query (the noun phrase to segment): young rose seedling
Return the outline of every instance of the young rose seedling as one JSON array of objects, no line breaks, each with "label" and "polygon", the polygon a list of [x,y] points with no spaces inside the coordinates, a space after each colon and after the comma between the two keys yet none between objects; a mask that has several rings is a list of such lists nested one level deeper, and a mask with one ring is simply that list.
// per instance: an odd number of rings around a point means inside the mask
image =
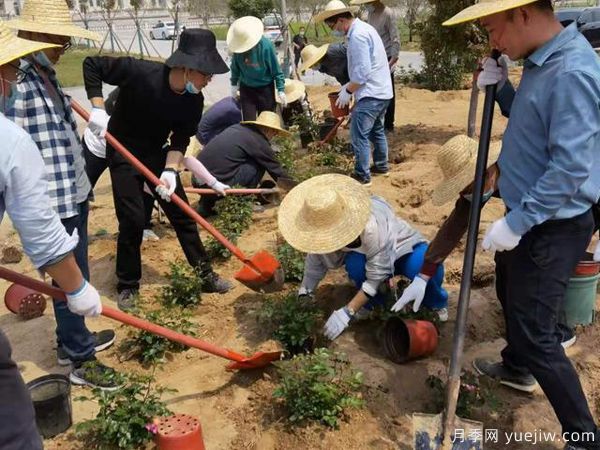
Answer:
[{"label": "young rose seedling", "polygon": [[193,268],[180,260],[174,263],[170,263],[170,272],[167,276],[170,283],[162,288],[162,301],[165,306],[170,307],[178,306],[184,308],[190,306],[197,306],[201,303],[202,285],[204,281],[198,268]]}]

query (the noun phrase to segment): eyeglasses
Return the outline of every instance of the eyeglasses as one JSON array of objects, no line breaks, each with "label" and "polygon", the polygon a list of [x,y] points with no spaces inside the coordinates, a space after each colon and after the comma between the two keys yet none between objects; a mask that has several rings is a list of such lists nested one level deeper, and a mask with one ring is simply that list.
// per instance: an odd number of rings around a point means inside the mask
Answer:
[{"label": "eyeglasses", "polygon": [[327,21],[326,19],[325,24],[331,29],[333,29],[336,25],[339,19],[334,19],[336,20],[331,20]]},{"label": "eyeglasses", "polygon": [[69,40],[69,41],[63,44],[62,44],[61,48],[63,52],[65,52],[70,49],[73,45],[73,44],[72,40]]},{"label": "eyeglasses", "polygon": [[27,75],[27,72],[23,70],[19,67],[13,64],[9,64],[9,66],[16,70],[16,83],[20,83],[24,80]]}]

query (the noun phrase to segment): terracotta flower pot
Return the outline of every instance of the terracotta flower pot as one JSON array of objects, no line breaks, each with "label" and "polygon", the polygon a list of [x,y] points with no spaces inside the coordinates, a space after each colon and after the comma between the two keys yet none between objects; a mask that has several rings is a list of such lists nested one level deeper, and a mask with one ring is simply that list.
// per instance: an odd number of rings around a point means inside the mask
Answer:
[{"label": "terracotta flower pot", "polygon": [[155,439],[159,450],[205,450],[200,422],[197,418],[183,414],[179,414],[161,418]]},{"label": "terracotta flower pot", "polygon": [[580,261],[577,265],[573,274],[574,277],[587,277],[595,275],[600,273],[600,262],[594,261],[590,261],[584,260],[586,261]]},{"label": "terracotta flower pot", "polygon": [[399,363],[403,363],[415,359],[433,354],[437,347],[438,343],[438,333],[433,323],[421,320],[403,319],[395,317],[388,320],[384,326],[383,335],[383,344],[387,357],[394,362]]},{"label": "terracotta flower pot", "polygon": [[12,284],[5,293],[4,299],[6,307],[12,312],[16,314],[26,320],[42,316],[46,307],[46,298],[41,294],[29,288],[16,284]]},{"label": "terracotta flower pot", "polygon": [[336,104],[338,97],[339,93],[335,92],[333,93],[328,94],[328,97],[330,102],[331,110],[333,117],[338,118],[340,118],[348,115],[349,113],[349,107],[347,104],[344,108],[339,108]]}]

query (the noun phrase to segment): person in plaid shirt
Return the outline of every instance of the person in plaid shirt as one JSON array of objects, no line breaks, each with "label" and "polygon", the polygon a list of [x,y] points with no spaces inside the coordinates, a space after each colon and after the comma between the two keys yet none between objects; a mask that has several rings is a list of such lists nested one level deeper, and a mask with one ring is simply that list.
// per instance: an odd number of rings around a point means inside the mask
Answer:
[{"label": "person in plaid shirt", "polygon": [[[77,127],[68,96],[64,93],[57,79],[53,66],[70,46],[72,37],[97,39],[96,35],[74,25],[63,25],[58,28],[52,26],[58,21],[57,16],[70,17],[66,2],[63,8],[45,8],[42,0],[28,0],[23,7],[23,15],[7,24],[18,31],[19,37],[35,41],[59,45],[34,53],[22,59],[20,69],[26,74],[18,86],[18,96],[13,107],[6,112],[6,116],[30,134],[39,149],[47,170],[51,203],[69,235],[76,230],[79,236],[79,242],[74,252],[77,263],[85,278],[89,280],[87,242],[88,197],[92,188],[86,174],[81,142],[77,132]],[[114,330],[104,330],[94,334],[87,328],[84,317],[72,313],[64,301],[54,300],[59,365],[72,365],[70,380],[74,384],[95,386],[108,389],[117,387],[109,383],[99,383],[98,372],[103,373],[113,370],[97,362],[91,365],[83,363],[95,360],[95,353],[111,346],[115,340]]]}]

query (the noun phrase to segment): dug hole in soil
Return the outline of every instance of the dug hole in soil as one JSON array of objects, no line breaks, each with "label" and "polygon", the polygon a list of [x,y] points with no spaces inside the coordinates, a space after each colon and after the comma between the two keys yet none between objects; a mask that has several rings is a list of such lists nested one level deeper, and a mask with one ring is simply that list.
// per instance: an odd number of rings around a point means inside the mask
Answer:
[{"label": "dug hole in soil", "polygon": [[[155,372],[156,382],[179,391],[166,396],[169,409],[199,418],[202,425],[206,448],[211,450],[240,449],[272,450],[278,449],[410,449],[412,436],[411,413],[430,412],[435,399],[425,380],[430,375],[445,376],[449,360],[464,246],[448,259],[446,266],[446,286],[450,294],[450,321],[440,327],[440,345],[432,357],[400,365],[387,361],[377,341],[373,322],[353,325],[331,347],[346,352],[355,368],[365,374],[364,407],[350,412],[337,431],[317,425],[298,427],[288,426],[280,406],[272,398],[276,377],[275,369],[230,373],[225,370],[226,361],[195,350],[179,353]],[[452,208],[452,203],[437,209],[430,202],[431,191],[442,176],[436,164],[436,150],[450,137],[465,132],[470,91],[434,92],[398,86],[396,105],[396,129],[389,135],[391,170],[389,177],[374,177],[372,192],[384,196],[398,213],[430,239]],[[260,307],[263,297],[237,284],[227,295],[205,294],[192,319],[199,325],[199,337],[221,346],[249,354],[271,344],[252,312]],[[493,288],[493,261],[490,255],[478,252],[475,279],[476,288],[472,293],[464,365],[470,371],[472,359],[481,356],[497,357],[503,345],[503,319]],[[29,321],[21,321],[1,305],[0,326],[8,335],[13,346],[13,353],[26,382],[48,373],[67,373],[66,368],[57,367],[53,315],[49,307],[43,316]],[[96,201],[92,203],[89,222],[89,256],[93,283],[105,298],[116,299],[115,261],[117,222],[114,214],[109,175],[105,172],[95,191]],[[522,432],[544,430],[559,432],[560,427],[548,402],[540,391],[530,396],[517,394],[507,388],[493,385],[494,401],[474,411],[474,418],[483,421],[486,428]],[[155,230],[162,240],[143,244],[143,264],[142,295],[151,299],[166,282],[169,262],[184,258],[172,228],[159,224]],[[578,344],[567,351],[577,369],[594,414],[598,413],[597,402],[600,395],[600,357],[596,349],[600,328],[595,324],[579,332]],[[255,214],[251,227],[240,238],[239,247],[250,255],[262,248],[274,251],[277,231],[276,208],[267,208],[264,212]],[[331,272],[321,285],[317,297],[326,314],[345,303],[353,293],[343,273]],[[47,450],[83,450],[84,446],[68,434],[44,442]],[[116,349],[99,354],[101,361],[120,370],[144,371],[136,362],[118,362]],[[493,198],[483,211],[481,230],[504,213],[501,202]],[[98,407],[93,403],[74,401],[74,423],[94,417]],[[330,87],[308,89],[312,104],[316,110],[328,108]],[[115,328],[120,339],[125,336],[127,329],[107,319],[86,320],[90,329]],[[0,242],[19,247],[18,238],[6,220],[0,227]],[[231,280],[241,263],[231,259],[214,268]],[[25,258],[21,262],[8,265],[12,269],[34,277],[36,272]],[[507,122],[497,111],[492,139],[500,139]],[[524,449],[526,444],[487,443],[485,449]],[[539,443],[537,449],[560,449],[564,443]],[[85,394],[87,390],[73,386],[73,397]],[[0,293],[9,285],[0,280]]]}]

